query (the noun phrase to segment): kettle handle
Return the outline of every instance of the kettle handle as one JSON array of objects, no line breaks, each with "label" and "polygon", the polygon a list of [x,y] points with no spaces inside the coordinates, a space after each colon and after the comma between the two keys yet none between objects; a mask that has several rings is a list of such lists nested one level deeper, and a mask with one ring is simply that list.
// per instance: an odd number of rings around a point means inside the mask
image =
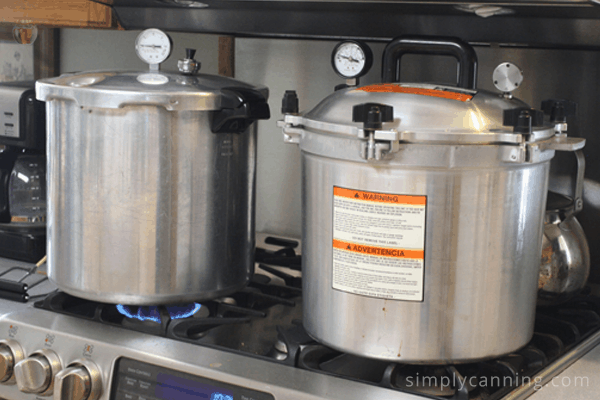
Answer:
[{"label": "kettle handle", "polygon": [[577,161],[577,169],[573,202],[574,200],[573,215],[578,213],[582,210],[583,206],[583,189],[585,166],[586,162],[585,157],[582,149],[574,151]]},{"label": "kettle handle", "polygon": [[458,81],[457,86],[466,89],[476,89],[477,79],[477,56],[472,46],[465,42],[457,38],[448,37],[422,36],[402,36],[392,40],[386,47],[383,53],[382,68],[382,79],[383,83],[388,83],[399,82],[400,78],[400,60],[403,55],[408,54],[415,54],[438,55],[452,56],[458,60]]}]

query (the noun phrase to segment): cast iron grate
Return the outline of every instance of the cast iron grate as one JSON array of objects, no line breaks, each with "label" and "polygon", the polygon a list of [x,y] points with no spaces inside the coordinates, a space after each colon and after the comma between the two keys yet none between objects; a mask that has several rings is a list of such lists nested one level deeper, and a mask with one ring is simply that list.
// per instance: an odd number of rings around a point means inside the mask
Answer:
[{"label": "cast iron grate", "polygon": [[[17,302],[26,303],[29,299],[46,295],[47,293],[31,297],[29,291],[31,289],[45,282],[48,278],[44,276],[34,279],[30,279],[36,276],[36,272],[38,267],[37,265],[31,268],[27,268],[16,266],[12,267],[0,273],[0,298]],[[16,274],[12,274],[18,270],[21,274]]]},{"label": "cast iron grate", "polygon": [[275,347],[285,354],[278,357],[282,362],[310,370],[420,395],[436,399],[457,400],[494,400],[501,399],[520,385],[535,382],[535,378],[539,372],[558,358],[584,340],[600,328],[600,299],[590,295],[581,295],[569,302],[556,307],[539,307],[537,311],[534,336],[528,345],[516,352],[496,359],[475,363],[444,366],[420,365],[412,365],[373,360],[339,352],[314,342],[305,332],[300,323],[287,330],[279,329],[279,343]]},{"label": "cast iron grate", "polygon": [[[169,333],[173,333],[174,338],[186,339],[183,327],[193,328],[195,335],[189,335],[192,339],[198,333],[222,325],[229,325],[250,322],[251,318],[264,318],[268,309],[275,305],[282,305],[293,307],[297,304],[293,299],[299,293],[293,288],[280,288],[274,290],[278,295],[265,293],[259,289],[268,286],[264,281],[265,276],[257,275],[247,288],[221,299],[202,302],[200,311],[186,319],[172,319],[165,306],[158,306],[160,322],[149,320],[143,321],[127,317],[120,311],[116,305],[86,300],[69,295],[63,292],[52,293],[33,305],[38,308],[108,324],[123,327],[142,332],[163,336],[170,336]],[[135,306],[130,306],[132,313],[136,314],[139,307]]]},{"label": "cast iron grate", "polygon": [[[260,273],[255,274],[247,287],[233,294],[219,299],[202,302],[200,308],[192,316],[182,319],[173,319],[169,314],[169,307],[162,306],[150,307],[124,306],[91,301],[74,297],[62,292],[56,292],[35,303],[35,307],[122,328],[206,346],[233,351],[242,351],[251,355],[266,358],[277,336],[276,324],[291,325],[292,320],[300,317],[301,278],[272,267],[283,265],[294,270],[299,269],[300,257],[294,249],[299,243],[277,238],[267,238],[266,243],[277,246],[287,246],[275,251],[257,249],[257,259],[262,259],[259,268],[282,280],[283,284],[273,284],[270,277]],[[152,315],[152,318],[128,318],[123,313],[123,309],[127,309],[127,314],[137,316]],[[264,332],[260,338],[250,341],[245,338],[256,336],[256,332]],[[263,264],[268,261],[272,266]],[[184,304],[176,308],[184,308]]]}]

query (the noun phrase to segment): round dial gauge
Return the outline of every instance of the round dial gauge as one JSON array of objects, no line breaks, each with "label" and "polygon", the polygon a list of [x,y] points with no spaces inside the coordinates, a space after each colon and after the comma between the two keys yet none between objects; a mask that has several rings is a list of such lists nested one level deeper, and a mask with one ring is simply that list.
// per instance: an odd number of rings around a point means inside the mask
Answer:
[{"label": "round dial gauge", "polygon": [[345,41],[338,44],[334,49],[332,55],[332,65],[337,74],[342,77],[348,79],[357,78],[367,73],[371,67],[373,58],[371,50],[366,44],[355,41]]},{"label": "round dial gauge", "polygon": [[170,37],[165,33],[157,29],[146,29],[138,35],[135,45],[137,55],[143,62],[150,64],[159,64],[165,61],[170,55],[172,47]]}]

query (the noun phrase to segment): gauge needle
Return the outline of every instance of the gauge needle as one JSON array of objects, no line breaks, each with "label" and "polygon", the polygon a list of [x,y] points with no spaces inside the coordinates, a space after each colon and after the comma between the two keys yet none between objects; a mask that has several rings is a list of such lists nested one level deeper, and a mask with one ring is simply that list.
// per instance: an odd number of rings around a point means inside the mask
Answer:
[{"label": "gauge needle", "polygon": [[161,48],[163,46],[157,45],[138,45],[141,47],[157,48]]},{"label": "gauge needle", "polygon": [[343,58],[349,60],[351,62],[359,63],[358,62],[360,61],[358,60],[357,60],[351,57],[352,56],[339,55],[340,58]]}]

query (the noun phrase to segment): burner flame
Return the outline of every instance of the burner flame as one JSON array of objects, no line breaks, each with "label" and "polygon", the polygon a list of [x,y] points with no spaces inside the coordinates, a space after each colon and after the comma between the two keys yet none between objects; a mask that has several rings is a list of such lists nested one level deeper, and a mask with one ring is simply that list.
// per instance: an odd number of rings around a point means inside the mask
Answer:
[{"label": "burner flame", "polygon": [[[129,306],[119,304],[115,306],[120,313],[128,318],[136,319],[142,321],[153,321],[157,323],[161,322],[160,312],[157,306]],[[202,304],[196,303],[191,303],[191,304],[180,306],[166,306],[165,308],[172,319],[181,319],[190,317],[200,310]],[[137,311],[134,310],[137,307]]]}]

